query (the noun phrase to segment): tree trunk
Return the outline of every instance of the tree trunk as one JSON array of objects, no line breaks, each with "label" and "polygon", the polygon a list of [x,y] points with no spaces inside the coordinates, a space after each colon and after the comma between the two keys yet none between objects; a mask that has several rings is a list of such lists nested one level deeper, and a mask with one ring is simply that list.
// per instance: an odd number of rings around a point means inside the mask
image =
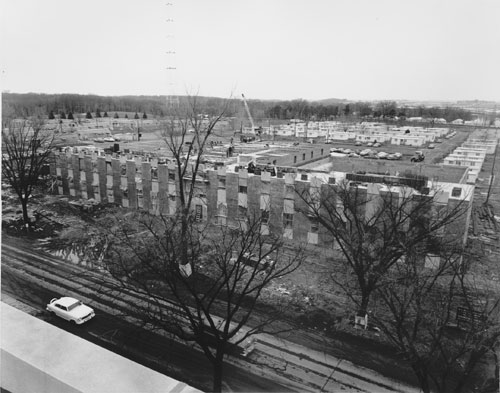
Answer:
[{"label": "tree trunk", "polygon": [[[466,364],[465,368],[462,372],[460,377],[454,388],[453,392],[460,393],[464,389],[466,384],[468,381],[471,374],[475,368],[477,363],[479,362],[481,358],[485,353],[480,352],[473,350]],[[496,365],[497,373],[494,375],[498,375],[498,361]],[[496,355],[493,349],[493,353],[496,360]]]},{"label": "tree trunk", "polygon": [[367,314],[370,297],[371,292],[361,290],[361,302],[358,311],[358,315],[363,317]]},{"label": "tree trunk", "polygon": [[189,263],[188,250],[188,245],[187,241],[184,240],[187,239],[189,222],[188,224],[189,215],[189,211],[187,209],[183,208],[182,207],[181,226],[181,237],[182,241],[181,246],[181,260],[180,264],[185,265]]},{"label": "tree trunk", "polygon": [[414,370],[415,374],[416,375],[420,385],[420,387],[423,393],[430,393],[431,391],[429,384],[429,382],[427,377],[427,373],[423,370],[422,370],[420,366],[416,365],[413,365],[412,368]]},{"label": "tree trunk", "polygon": [[223,350],[218,349],[217,352],[213,365],[213,392],[217,392],[218,393],[222,391],[222,387],[223,365],[223,360],[224,354]]},{"label": "tree trunk", "polygon": [[30,227],[30,220],[28,214],[28,202],[27,198],[22,198],[21,200],[23,219],[23,221],[27,229],[28,231]]}]

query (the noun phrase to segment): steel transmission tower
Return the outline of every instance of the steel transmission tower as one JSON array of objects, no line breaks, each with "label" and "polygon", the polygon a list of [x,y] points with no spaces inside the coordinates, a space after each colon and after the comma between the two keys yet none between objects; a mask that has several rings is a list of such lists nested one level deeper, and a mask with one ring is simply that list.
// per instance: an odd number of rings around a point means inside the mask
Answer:
[{"label": "steel transmission tower", "polygon": [[166,103],[167,109],[175,108],[179,106],[179,99],[177,89],[177,77],[176,46],[175,38],[176,40],[174,17],[174,4],[171,2],[167,2],[166,5],[167,9],[166,30],[166,75],[167,79],[166,94]]}]

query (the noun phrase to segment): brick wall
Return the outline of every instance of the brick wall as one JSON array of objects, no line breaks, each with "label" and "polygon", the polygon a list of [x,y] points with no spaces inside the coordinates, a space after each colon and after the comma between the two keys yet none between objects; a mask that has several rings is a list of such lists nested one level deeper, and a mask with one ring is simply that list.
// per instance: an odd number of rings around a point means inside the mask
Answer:
[{"label": "brick wall", "polygon": [[136,182],[135,178],[136,176],[136,172],[135,161],[129,159],[126,163],[126,173],[127,181],[128,197],[129,207],[133,209],[137,209],[137,201]]},{"label": "brick wall", "polygon": [[87,196],[90,200],[91,199],[95,198],[93,184],[94,179],[93,174],[92,157],[88,156],[84,156],[84,167],[86,179]]},{"label": "brick wall", "polygon": [[226,200],[228,215],[228,219],[232,218],[234,219],[238,218],[239,211],[238,200],[239,177],[238,173],[227,172],[225,176],[226,196]]},{"label": "brick wall", "polygon": [[285,182],[284,178],[273,178],[270,185],[270,216],[269,227],[271,232],[278,233],[282,233],[283,229],[283,208],[285,193]]},{"label": "brick wall", "polygon": [[99,186],[100,200],[103,202],[108,202],[107,193],[107,179],[106,175],[107,171],[106,166],[106,158],[101,156],[97,158],[97,171],[99,175]]},{"label": "brick wall", "polygon": [[[272,233],[281,234],[285,232],[287,237],[294,242],[331,245],[333,240],[330,234],[307,215],[307,205],[299,194],[315,190],[324,194],[331,192],[330,185],[325,184],[309,173],[301,173],[299,180],[296,173],[279,173],[277,178],[264,171],[259,174],[249,174],[244,168],[234,172],[227,171],[224,166],[217,169],[210,169],[201,175],[196,184],[193,206],[202,204],[202,219],[214,222],[220,212],[227,217],[226,224],[239,224],[246,207],[246,216],[260,218],[263,211],[269,211],[269,221],[268,228]],[[140,208],[152,212],[155,204],[158,213],[174,215],[179,197],[179,182],[176,167],[172,165],[157,164],[157,176],[152,177],[152,163],[147,161],[100,156],[58,154],[55,158],[55,165],[51,167],[54,175],[60,169],[62,181],[58,191],[66,195],[81,195],[79,176],[84,172],[87,183],[87,199],[100,197],[102,202],[109,201],[108,195],[118,204],[135,209]],[[353,198],[358,198],[360,213],[370,214],[370,206],[362,203],[378,192],[377,184],[372,184],[367,188],[352,188]],[[142,206],[138,206],[137,177],[141,178],[142,190]],[[291,228],[285,228],[284,213],[293,215],[293,223]],[[73,189],[69,186],[68,177],[69,169],[73,172]],[[470,213],[463,216],[463,228],[467,228]],[[153,204],[153,192],[157,197]],[[449,202],[450,206],[454,203],[452,197]],[[123,190],[128,191],[125,199]]]},{"label": "brick wall", "polygon": [[71,157],[71,166],[73,170],[73,178],[75,194],[76,197],[81,197],[81,193],[80,174],[80,170],[79,155],[74,153]]},{"label": "brick wall", "polygon": [[143,209],[151,213],[152,208],[151,193],[152,189],[151,172],[151,164],[148,162],[142,162],[142,182],[143,204]]},{"label": "brick wall", "polygon": [[261,203],[260,198],[262,191],[262,182],[260,176],[249,176],[248,179],[248,194],[247,192],[248,213],[250,217],[260,217],[260,207]]},{"label": "brick wall", "polygon": [[168,169],[166,165],[158,165],[158,209],[160,214],[166,214],[168,210]]},{"label": "brick wall", "polygon": [[217,191],[218,187],[217,172],[215,171],[208,171],[208,182],[206,190],[207,208],[208,220],[213,221],[217,214],[217,209],[218,205],[217,200]]}]

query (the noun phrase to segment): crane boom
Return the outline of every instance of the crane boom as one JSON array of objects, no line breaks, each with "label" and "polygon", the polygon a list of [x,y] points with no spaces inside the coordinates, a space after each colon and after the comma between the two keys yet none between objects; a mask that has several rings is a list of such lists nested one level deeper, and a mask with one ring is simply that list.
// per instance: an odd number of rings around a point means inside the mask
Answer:
[{"label": "crane boom", "polygon": [[252,133],[256,134],[255,133],[255,127],[253,119],[251,115],[249,107],[245,98],[244,94],[242,94],[242,97],[245,108],[251,124]]}]

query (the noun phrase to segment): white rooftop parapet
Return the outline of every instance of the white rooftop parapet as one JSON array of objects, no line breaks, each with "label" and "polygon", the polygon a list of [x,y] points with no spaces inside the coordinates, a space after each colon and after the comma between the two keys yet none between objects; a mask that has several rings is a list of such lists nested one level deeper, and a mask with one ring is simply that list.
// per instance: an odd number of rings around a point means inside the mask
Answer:
[{"label": "white rooftop parapet", "polygon": [[1,373],[2,389],[13,393],[26,392],[74,393],[80,392],[111,393],[167,393],[171,392],[182,393],[202,393],[184,383],[150,369],[89,342],[6,304],[1,302],[2,333],[1,338]]}]

